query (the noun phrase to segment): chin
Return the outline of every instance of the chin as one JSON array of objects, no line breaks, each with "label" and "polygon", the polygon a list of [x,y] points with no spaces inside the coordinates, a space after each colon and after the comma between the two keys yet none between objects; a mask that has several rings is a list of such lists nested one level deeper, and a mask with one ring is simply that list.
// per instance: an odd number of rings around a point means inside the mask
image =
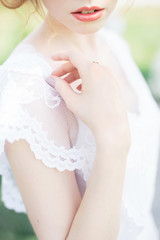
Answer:
[{"label": "chin", "polygon": [[72,30],[74,32],[76,32],[80,34],[90,34],[94,33],[98,31],[104,26],[104,22],[100,24],[99,22],[97,25],[97,23],[89,22],[90,23],[86,23],[80,26],[76,26],[69,29]]}]

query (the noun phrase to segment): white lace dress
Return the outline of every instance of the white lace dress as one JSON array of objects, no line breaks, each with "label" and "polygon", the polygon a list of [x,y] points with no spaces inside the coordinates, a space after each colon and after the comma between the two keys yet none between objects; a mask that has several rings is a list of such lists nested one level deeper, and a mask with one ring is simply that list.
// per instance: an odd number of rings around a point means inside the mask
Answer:
[{"label": "white lace dress", "polygon": [[[49,76],[53,70],[48,59],[38,52],[30,44],[21,43],[15,49],[4,64],[0,68],[0,173],[2,176],[2,201],[8,209],[13,209],[17,212],[26,212],[24,204],[14,178],[4,150],[5,141],[13,142],[20,139],[25,139],[38,160],[43,162],[43,164],[50,168],[56,168],[60,171],[68,170],[75,171],[77,181],[80,191],[83,197],[93,165],[95,154],[95,143],[93,135],[87,126],[67,109],[63,100],[55,90],[48,86],[44,79]],[[151,95],[150,91],[141,74],[133,61],[128,47],[124,40],[116,34],[109,30],[102,29],[98,33],[108,44],[120,63],[125,72],[130,85],[137,96],[139,113],[128,112],[128,116],[132,138],[132,145],[128,156],[126,173],[123,193],[121,223],[118,240],[158,240],[157,231],[151,213],[151,209],[153,197],[159,147],[160,121],[160,115],[158,107]]]}]

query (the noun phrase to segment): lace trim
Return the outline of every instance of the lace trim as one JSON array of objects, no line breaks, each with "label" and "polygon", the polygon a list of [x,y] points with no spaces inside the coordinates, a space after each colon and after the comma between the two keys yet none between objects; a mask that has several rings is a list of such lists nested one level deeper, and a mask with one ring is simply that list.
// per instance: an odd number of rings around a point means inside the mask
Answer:
[{"label": "lace trim", "polygon": [[[4,150],[4,142],[6,139],[7,140],[12,143],[17,140],[24,139],[30,144],[31,149],[34,153],[37,159],[40,159],[46,166],[51,168],[55,167],[60,171],[64,171],[65,169],[72,170],[76,169],[81,169],[82,167],[82,163],[84,160],[84,149],[77,149],[74,147],[70,148],[72,149],[67,149],[63,146],[60,147],[56,146],[53,140],[49,141],[47,138],[47,132],[45,132],[42,128],[42,124],[34,117],[30,118],[27,113],[26,111],[22,112],[21,113],[20,119],[25,119],[26,122],[18,122],[18,124],[13,126],[14,125],[6,126],[4,125],[1,132],[0,143],[0,155]],[[3,136],[5,136],[5,140],[3,138]]]},{"label": "lace trim", "polygon": [[[40,68],[38,67],[39,68],[35,68],[28,70],[22,69],[17,71],[17,70],[12,71],[10,70],[6,71],[6,73],[1,79],[0,83],[3,90],[1,94],[1,97],[3,101],[5,98],[5,103],[8,104],[13,103],[11,104],[17,105],[17,107],[21,104],[25,104],[30,103],[44,97],[45,104],[50,108],[54,108],[58,107],[61,101],[63,100],[56,90],[48,85],[45,81]],[[7,85],[6,83],[6,79],[8,80]],[[14,99],[11,102],[10,99]],[[2,107],[3,110],[3,104],[1,107]],[[1,80],[5,79],[5,81]]]},{"label": "lace trim", "polygon": [[[17,122],[17,124],[6,126],[1,124],[0,147],[0,173],[3,177],[2,179],[3,181],[2,200],[7,208],[12,209],[18,212],[26,212],[22,199],[17,186],[12,186],[14,185],[14,181],[9,164],[7,161],[7,158],[5,158],[4,149],[5,141],[7,140],[12,143],[21,139],[26,140],[30,145],[30,147],[34,154],[37,159],[41,160],[44,165],[50,168],[55,168],[62,172],[62,171],[67,170],[72,171],[76,169],[85,169],[84,164],[85,166],[85,158],[87,157],[88,153],[87,149],[83,148],[79,149],[72,147],[71,149],[67,149],[63,146],[59,147],[55,145],[54,141],[49,141],[47,138],[47,132],[43,131],[41,123],[35,118],[28,116],[28,113],[24,111],[20,113],[20,119],[25,119],[25,122]],[[85,170],[85,177],[86,179],[89,173]],[[7,185],[9,191],[10,187],[13,190],[7,192]]]},{"label": "lace trim", "polygon": [[51,87],[45,82],[45,78],[48,77],[53,70],[47,61],[43,58],[33,52],[23,52],[23,56],[21,53],[17,53],[13,51],[13,57],[9,57],[0,69],[0,75],[1,73],[0,82],[1,87],[0,92],[2,92],[4,96],[14,99],[14,102],[17,102],[17,104],[24,104],[32,102],[42,97],[44,97],[45,104],[50,108],[54,108],[58,107],[62,99],[61,97],[55,89]]}]

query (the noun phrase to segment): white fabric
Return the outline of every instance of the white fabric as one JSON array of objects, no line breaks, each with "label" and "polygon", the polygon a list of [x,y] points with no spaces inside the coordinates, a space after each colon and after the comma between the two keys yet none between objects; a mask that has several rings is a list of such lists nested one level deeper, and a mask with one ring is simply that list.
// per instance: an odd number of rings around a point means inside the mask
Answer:
[{"label": "white fabric", "polygon": [[[28,44],[20,43],[0,69],[0,173],[2,176],[2,200],[7,208],[13,209],[17,212],[26,212],[24,204],[11,171],[4,149],[5,141],[13,142],[20,139],[25,139],[29,144],[37,159],[43,162],[47,167],[56,168],[60,171],[68,170],[75,171],[76,179],[82,195],[84,194],[90,175],[93,166],[96,148],[94,138],[89,128],[79,119],[68,110],[63,100],[56,91],[46,84],[44,80],[53,70],[48,59],[36,51],[35,48]],[[151,207],[153,198],[159,147],[160,123],[160,113],[157,105],[153,99],[147,85],[131,56],[128,46],[121,37],[109,30],[103,29],[98,32],[103,39],[108,44],[120,63],[134,92],[137,96],[139,113],[133,112],[128,112],[128,116],[132,138],[132,142],[127,161],[127,166],[123,194],[121,224],[118,240],[158,240],[158,236],[151,213]]]}]

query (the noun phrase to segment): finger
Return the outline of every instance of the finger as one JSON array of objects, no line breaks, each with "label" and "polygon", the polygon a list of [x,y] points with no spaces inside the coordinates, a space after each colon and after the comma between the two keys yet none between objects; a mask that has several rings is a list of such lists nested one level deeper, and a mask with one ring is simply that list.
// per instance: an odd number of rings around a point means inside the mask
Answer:
[{"label": "finger", "polygon": [[51,75],[55,75],[59,77],[60,77],[68,73],[72,72],[76,70],[75,66],[70,62],[65,63],[63,64],[53,71]]},{"label": "finger", "polygon": [[79,98],[79,94],[78,94],[74,91],[70,85],[61,78],[56,76],[54,76],[55,84],[55,88],[59,94],[65,102],[68,108],[73,112],[75,112],[77,108],[77,103],[78,103],[80,99]]},{"label": "finger", "polygon": [[64,80],[68,82],[69,83],[71,83],[77,80],[77,79],[81,79],[80,78],[78,71],[75,71],[69,74],[69,75],[64,78]]},{"label": "finger", "polygon": [[84,70],[85,69],[87,68],[91,61],[90,60],[90,59],[85,56],[79,51],[76,49],[71,49],[73,50],[69,50],[63,51],[53,55],[52,56],[51,58],[58,61],[69,61],[78,69],[80,74],[83,74]]},{"label": "finger", "polygon": [[52,77],[49,77],[45,79],[48,84],[52,87],[55,88],[60,95],[65,101],[67,104],[67,105],[71,102],[75,102],[76,98],[76,95],[71,86],[61,78],[60,78],[56,76]]}]

